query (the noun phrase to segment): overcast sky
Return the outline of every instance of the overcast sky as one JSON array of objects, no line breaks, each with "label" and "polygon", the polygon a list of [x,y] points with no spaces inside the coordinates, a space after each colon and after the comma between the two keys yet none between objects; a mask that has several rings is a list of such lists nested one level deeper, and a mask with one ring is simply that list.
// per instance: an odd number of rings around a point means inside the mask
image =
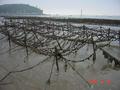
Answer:
[{"label": "overcast sky", "polygon": [[34,6],[36,6],[42,9],[43,9],[44,13],[49,14],[54,14],[69,15],[79,15],[81,14],[81,10],[82,8],[83,15],[110,15],[108,16],[116,15],[120,16],[120,0],[0,0],[0,4],[14,4],[12,3],[16,4],[14,3],[21,4],[28,4]]}]

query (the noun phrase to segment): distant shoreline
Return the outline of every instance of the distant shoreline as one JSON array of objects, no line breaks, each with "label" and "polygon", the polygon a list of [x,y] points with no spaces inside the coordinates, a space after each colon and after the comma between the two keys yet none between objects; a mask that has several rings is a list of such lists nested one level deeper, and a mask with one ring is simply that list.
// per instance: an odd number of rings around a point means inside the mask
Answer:
[{"label": "distant shoreline", "polygon": [[63,18],[59,17],[61,18],[57,17],[48,17],[43,15],[39,16],[37,15],[33,16],[35,15],[31,16],[30,15],[26,16],[0,16],[5,18],[8,19],[36,19],[40,20],[38,19],[47,20],[45,19],[54,21],[67,22],[77,23],[90,24],[94,24],[98,25],[96,24],[101,25],[107,25],[120,26],[120,20],[116,20],[115,18],[115,20],[111,19],[104,19],[90,18]]}]

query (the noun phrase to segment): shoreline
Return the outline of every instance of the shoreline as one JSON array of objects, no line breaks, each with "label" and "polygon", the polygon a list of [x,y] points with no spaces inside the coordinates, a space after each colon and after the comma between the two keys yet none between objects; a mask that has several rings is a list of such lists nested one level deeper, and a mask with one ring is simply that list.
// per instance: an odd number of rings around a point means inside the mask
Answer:
[{"label": "shoreline", "polygon": [[120,26],[120,20],[112,19],[105,19],[91,18],[68,18],[54,17],[39,16],[0,16],[1,17],[3,17],[7,19],[38,19],[49,20],[63,22],[79,23],[88,24],[103,25],[109,25],[116,26]]}]

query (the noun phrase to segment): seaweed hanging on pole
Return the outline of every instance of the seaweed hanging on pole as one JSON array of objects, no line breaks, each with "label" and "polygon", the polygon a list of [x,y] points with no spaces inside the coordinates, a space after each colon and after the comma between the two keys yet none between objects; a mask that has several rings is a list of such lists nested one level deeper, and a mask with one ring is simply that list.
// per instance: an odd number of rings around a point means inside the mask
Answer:
[{"label": "seaweed hanging on pole", "polygon": [[65,72],[67,72],[68,65],[67,61],[65,61],[64,68]]},{"label": "seaweed hanging on pole", "polygon": [[106,59],[110,57],[109,56],[103,49],[103,54],[105,59],[106,57]]},{"label": "seaweed hanging on pole", "polygon": [[57,47],[55,47],[55,58],[57,70],[59,73],[59,65],[58,61],[59,57],[59,53]]},{"label": "seaweed hanging on pole", "polygon": [[96,43],[94,41],[93,36],[93,32],[91,35],[93,47],[93,65],[95,63],[96,59]]},{"label": "seaweed hanging on pole", "polygon": [[118,60],[114,58],[115,66],[116,67],[120,66],[120,61],[118,61]]},{"label": "seaweed hanging on pole", "polygon": [[9,31],[7,31],[9,44],[9,50],[11,50],[11,39]]},{"label": "seaweed hanging on pole", "polygon": [[115,59],[113,57],[109,56],[108,61],[109,59],[109,63],[113,63],[111,62]]},{"label": "seaweed hanging on pole", "polygon": [[120,29],[118,32],[118,37],[119,45],[120,47]]},{"label": "seaweed hanging on pole", "polygon": [[[29,56],[28,58],[29,53],[28,52],[27,39],[27,32],[25,26],[23,25],[24,37],[24,42],[26,50],[26,60],[24,61],[25,63],[27,59],[28,61]],[[25,23],[24,22],[24,24],[25,24]]]},{"label": "seaweed hanging on pole", "polygon": [[[108,41],[110,41],[110,32],[111,29],[109,27],[108,32],[108,36],[107,34],[108,38]],[[110,42],[109,43],[109,48],[110,46]]]},{"label": "seaweed hanging on pole", "polygon": [[51,83],[51,79],[54,67],[55,61],[54,59],[52,65],[50,72],[50,75],[47,81],[47,84],[50,85]]}]

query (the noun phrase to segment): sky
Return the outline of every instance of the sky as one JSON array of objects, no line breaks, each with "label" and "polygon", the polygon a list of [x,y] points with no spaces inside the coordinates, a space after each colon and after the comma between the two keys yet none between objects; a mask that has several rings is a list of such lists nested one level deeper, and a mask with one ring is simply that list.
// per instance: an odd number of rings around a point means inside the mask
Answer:
[{"label": "sky", "polygon": [[45,14],[52,14],[67,15],[80,15],[81,13],[81,9],[82,11],[82,15],[98,15],[113,16],[120,16],[120,0],[0,0],[0,4],[17,4],[15,3],[20,4],[28,4],[42,9]]}]

